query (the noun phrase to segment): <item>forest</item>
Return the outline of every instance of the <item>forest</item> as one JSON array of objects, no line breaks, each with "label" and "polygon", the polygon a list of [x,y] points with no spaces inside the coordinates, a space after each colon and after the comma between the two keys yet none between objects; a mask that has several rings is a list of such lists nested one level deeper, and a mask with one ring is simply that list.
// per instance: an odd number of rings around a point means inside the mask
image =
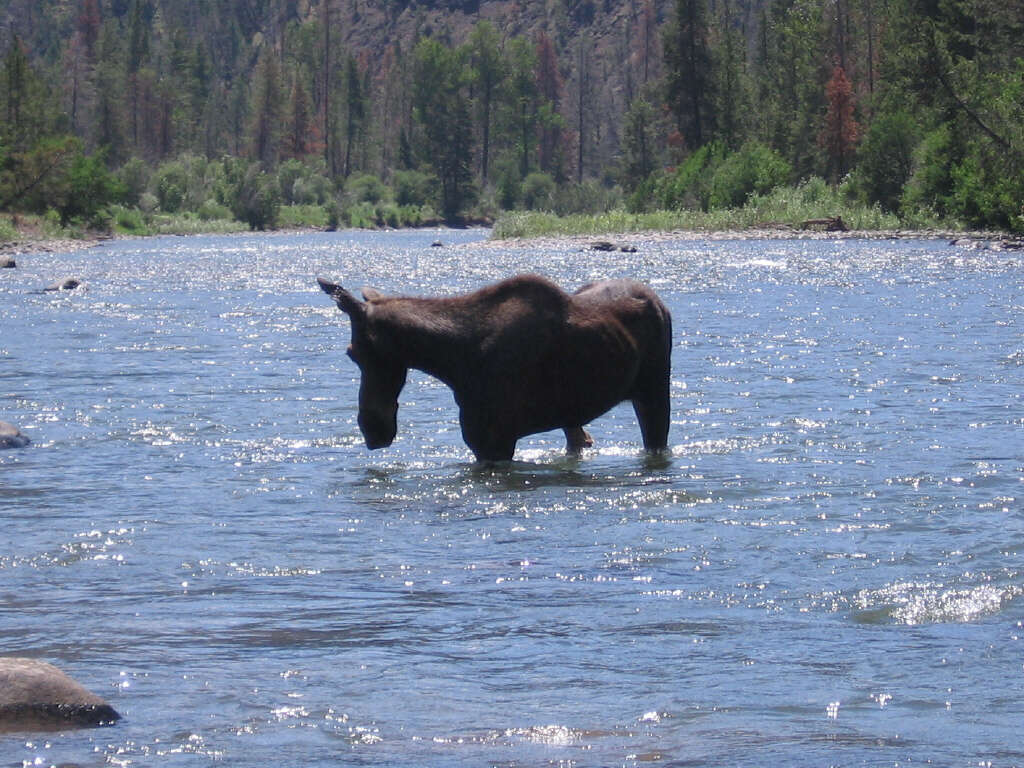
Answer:
[{"label": "forest", "polygon": [[0,212],[0,240],[20,217],[34,216],[54,230],[147,233],[169,226],[192,232],[229,228],[410,226],[491,222],[512,210],[595,215],[608,211],[735,211],[774,199],[820,197],[838,208],[857,205],[901,226],[1024,231],[1024,3],[993,0],[312,0],[3,0],[0,4]]}]

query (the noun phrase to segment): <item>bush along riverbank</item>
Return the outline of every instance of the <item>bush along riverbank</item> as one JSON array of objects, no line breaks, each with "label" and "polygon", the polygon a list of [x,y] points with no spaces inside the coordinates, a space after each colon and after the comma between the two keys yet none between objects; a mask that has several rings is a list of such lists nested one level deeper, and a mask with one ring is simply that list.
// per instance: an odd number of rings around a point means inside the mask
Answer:
[{"label": "bush along riverbank", "polygon": [[[494,225],[492,239],[506,239],[566,236],[593,236],[618,233],[687,231],[704,232],[772,232],[783,234],[834,232],[879,233],[914,232],[952,237],[970,232],[964,223],[923,213],[900,216],[850,198],[843,191],[818,178],[813,178],[801,185],[776,187],[762,194],[752,193],[741,206],[729,207],[665,209],[631,211],[622,209],[595,214],[561,216],[546,212],[520,211],[504,213]],[[997,233],[985,237],[1012,241],[1014,236]]]}]

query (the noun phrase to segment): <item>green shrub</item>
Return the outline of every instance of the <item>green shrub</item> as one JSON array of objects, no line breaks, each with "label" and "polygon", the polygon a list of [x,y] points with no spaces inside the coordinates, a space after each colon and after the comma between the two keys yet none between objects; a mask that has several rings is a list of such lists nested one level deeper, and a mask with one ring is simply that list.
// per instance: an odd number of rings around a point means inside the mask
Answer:
[{"label": "green shrub", "polygon": [[230,208],[235,218],[245,223],[253,230],[272,229],[276,224],[281,203],[279,186],[276,178],[262,171],[257,164],[252,164],[238,175],[235,180]]},{"label": "green shrub", "polygon": [[328,222],[328,210],[322,206],[313,204],[297,205],[285,205],[280,207],[277,222],[279,226],[286,228],[325,228]]},{"label": "green shrub", "polygon": [[115,231],[130,234],[144,234],[148,230],[142,213],[138,208],[129,208],[118,205],[111,209]]},{"label": "green shrub", "polygon": [[623,204],[621,187],[615,186],[606,186],[595,181],[588,180],[578,184],[566,184],[557,188],[554,195],[554,212],[561,216],[572,214],[593,214],[602,213],[619,207]]},{"label": "green shrub", "polygon": [[715,168],[711,178],[707,205],[709,209],[742,207],[751,195],[765,193],[788,182],[791,172],[789,164],[776,152],[762,143],[754,141],[746,144],[738,151],[729,155]]},{"label": "green shrub", "polygon": [[914,156],[914,169],[904,189],[901,199],[901,208],[913,210],[932,210],[941,217],[949,215],[953,211],[952,198],[954,184],[952,169],[961,160],[956,151],[956,145],[949,125],[943,124],[926,135],[916,149]]},{"label": "green shrub", "polygon": [[102,152],[89,156],[78,154],[73,160],[67,176],[67,193],[57,206],[63,226],[76,219],[90,228],[107,228],[111,224],[107,207],[113,203],[123,200],[125,195],[123,184],[106,168]]},{"label": "green shrub", "polygon": [[344,213],[347,225],[353,228],[362,228],[367,229],[377,227],[377,220],[375,206],[371,203],[367,201],[362,201],[348,207]]},{"label": "green shrub", "polygon": [[414,170],[395,171],[392,179],[394,191],[395,202],[402,206],[421,206],[430,202],[434,194],[434,181],[430,175]]},{"label": "green shrub", "polygon": [[144,192],[140,197],[138,203],[138,207],[145,215],[150,216],[156,211],[159,206],[159,202],[155,195],[149,192]]},{"label": "green shrub", "polygon": [[672,172],[659,177],[655,176],[656,181],[648,194],[653,196],[653,206],[664,210],[683,209],[695,209],[708,210],[710,198],[710,181],[718,165],[724,161],[726,150],[725,146],[718,142],[712,142],[696,150],[679,166]]},{"label": "green shrub", "polygon": [[129,160],[119,169],[117,174],[124,188],[125,194],[125,204],[134,206],[138,205],[140,198],[146,191],[150,181],[151,171],[145,162],[136,157]]},{"label": "green shrub", "polygon": [[552,210],[556,185],[554,180],[549,174],[541,172],[532,172],[523,179],[521,191],[524,206],[529,210]]},{"label": "green shrub", "polygon": [[306,170],[300,160],[296,159],[289,159],[280,164],[277,169],[277,174],[283,205],[289,205],[299,202],[293,196],[296,184],[305,174]]},{"label": "green shrub", "polygon": [[336,231],[342,222],[342,210],[337,200],[332,199],[327,202],[325,207],[326,213],[326,229],[329,231]]},{"label": "green shrub", "polygon": [[19,237],[18,231],[11,221],[11,220],[5,217],[0,219],[0,242],[8,242]]},{"label": "green shrub", "polygon": [[318,164],[290,159],[281,164],[276,171],[280,189],[282,202],[287,205],[324,205],[333,194],[334,185],[323,173],[322,162]]},{"label": "green shrub", "polygon": [[186,170],[180,162],[172,161],[159,167],[153,177],[152,186],[161,210],[168,213],[175,213],[183,208],[188,184],[188,179]]},{"label": "green shrub", "polygon": [[986,140],[980,140],[968,147],[967,155],[951,171],[953,188],[950,202],[955,215],[971,226],[1016,231],[1024,230],[1024,173],[1014,172],[1012,158]]},{"label": "green shrub", "polygon": [[345,184],[345,196],[354,203],[368,203],[375,204],[388,197],[389,190],[378,177],[371,174],[352,175]]},{"label": "green shrub", "polygon": [[893,113],[880,115],[870,125],[858,150],[856,167],[853,173],[853,184],[861,199],[869,203],[879,203],[884,210],[892,212],[899,210],[902,192],[913,170],[914,150],[920,140],[920,133],[917,123],[909,113],[901,110]]},{"label": "green shrub", "polygon": [[205,201],[199,208],[197,212],[199,219],[204,221],[225,220],[233,219],[231,210],[214,199],[210,198]]}]

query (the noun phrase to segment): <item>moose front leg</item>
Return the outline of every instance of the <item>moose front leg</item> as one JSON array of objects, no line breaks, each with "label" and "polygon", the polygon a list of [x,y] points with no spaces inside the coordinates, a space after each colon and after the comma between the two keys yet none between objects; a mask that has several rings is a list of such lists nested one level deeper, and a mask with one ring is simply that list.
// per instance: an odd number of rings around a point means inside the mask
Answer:
[{"label": "moose front leg", "polygon": [[478,461],[512,461],[517,440],[516,435],[501,424],[465,407],[460,407],[460,423],[463,439],[472,451]]},{"label": "moose front leg", "polygon": [[567,427],[563,429],[566,440],[566,451],[571,454],[579,454],[583,449],[592,447],[594,443],[593,439],[589,433],[581,427]]}]

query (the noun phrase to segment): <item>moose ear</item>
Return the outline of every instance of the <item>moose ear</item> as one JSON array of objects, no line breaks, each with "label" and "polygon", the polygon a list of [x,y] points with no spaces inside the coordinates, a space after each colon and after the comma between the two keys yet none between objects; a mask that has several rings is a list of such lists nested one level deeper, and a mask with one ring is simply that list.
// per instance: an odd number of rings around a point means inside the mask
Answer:
[{"label": "moose ear", "polygon": [[367,302],[378,300],[384,298],[384,294],[371,287],[366,286],[361,289],[362,296]]},{"label": "moose ear", "polygon": [[338,284],[331,283],[321,278],[317,278],[317,281],[322,290],[333,298],[336,302],[338,307],[352,318],[363,318],[367,312],[364,304]]}]

